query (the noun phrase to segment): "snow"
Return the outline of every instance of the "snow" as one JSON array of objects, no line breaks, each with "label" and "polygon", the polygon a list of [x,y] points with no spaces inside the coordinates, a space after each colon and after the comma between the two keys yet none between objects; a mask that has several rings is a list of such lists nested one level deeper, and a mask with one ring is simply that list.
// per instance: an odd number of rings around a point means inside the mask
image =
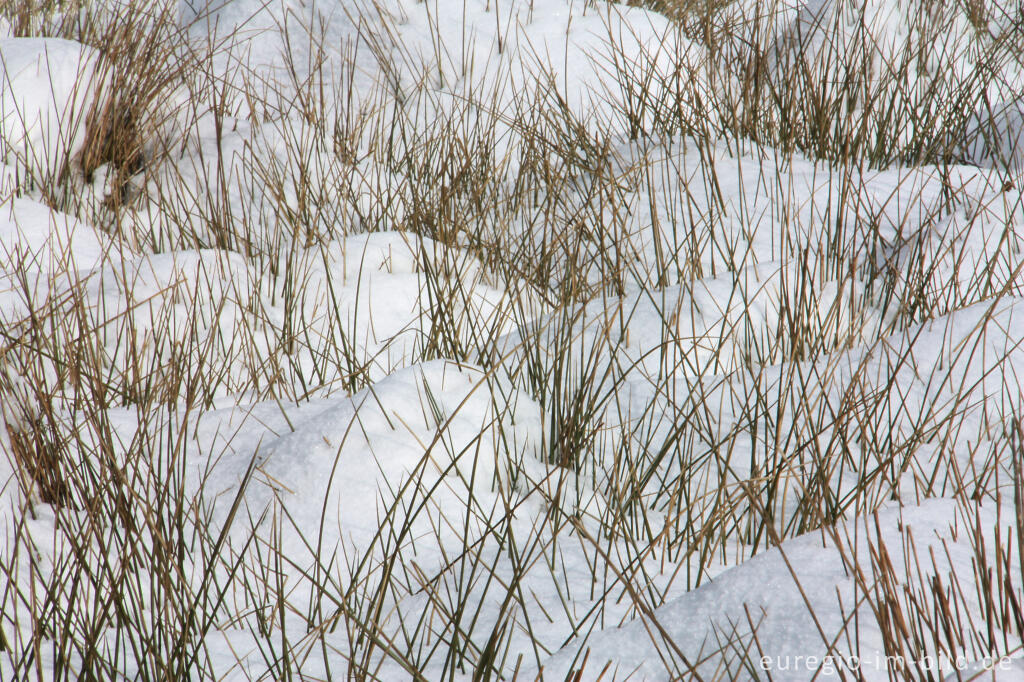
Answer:
[{"label": "snow", "polygon": [[103,237],[93,228],[69,215],[53,211],[43,204],[24,198],[17,198],[7,203],[0,214],[0,239],[4,248],[3,259],[11,270],[21,265],[29,270],[47,272],[62,270],[87,271],[97,268],[104,260],[106,250]]},{"label": "snow", "polygon": [[[864,680],[889,679],[893,621],[922,603],[932,617],[949,607],[961,618],[962,650],[934,675],[957,680],[958,668],[1001,680],[1022,679],[1024,659],[1008,602],[992,605],[981,586],[994,570],[1015,596],[1023,583],[1014,508],[1012,422],[1024,412],[1024,160],[1021,74],[1009,67],[984,90],[993,105],[964,113],[976,135],[937,165],[834,163],[744,139],[707,137],[724,125],[707,106],[715,85],[695,31],[640,7],[574,0],[174,1],[169,4],[192,49],[212,48],[206,71],[175,76],[164,102],[173,111],[189,88],[217,95],[166,125],[154,123],[143,171],[129,179],[124,209],[109,208],[117,169],[77,178],[95,94],[108,76],[98,49],[62,38],[18,38],[0,16],[0,451],[0,559],[18,590],[63,577],[81,551],[66,533],[87,511],[48,503],[17,475],[16,439],[42,424],[69,433],[68,455],[144,472],[131,491],[141,501],[167,481],[226,558],[185,551],[175,574],[189,597],[213,575],[224,602],[199,641],[208,677],[243,680],[283,675],[270,655],[290,637],[292,665],[308,678],[341,677],[359,656],[380,680],[405,677],[411,660],[426,679],[471,677],[444,655],[462,644],[472,660],[500,633],[504,679],[677,679],[697,671],[704,678],[834,679],[855,653]],[[712,12],[726,52],[760,48],[774,79],[786,78],[795,58],[830,78],[830,50],[868,60],[874,89],[912,43],[926,46],[901,97],[916,97],[929,82],[969,79],[1014,19],[995,15],[983,26],[957,8],[940,35],[924,38],[909,2],[870,0],[855,11],[832,0],[763,3],[740,0]],[[602,147],[554,169],[569,177],[550,206],[533,206],[467,229],[457,202],[511,201],[527,165],[524,101]],[[475,154],[493,153],[501,170],[472,198],[445,194],[459,180],[430,167],[432,147],[442,145],[470,175]],[[0,635],[24,645],[34,635],[31,603],[5,600]],[[125,677],[141,676],[148,661],[130,651],[126,626],[99,634]],[[495,268],[494,256],[545,254],[553,241],[573,255],[540,272]],[[161,623],[160,584],[144,574],[134,627],[143,632]],[[705,116],[707,128],[644,136],[667,101],[684,120]],[[946,643],[904,632],[907,662],[940,661]],[[42,678],[86,665],[76,651],[63,661],[45,644],[32,664]],[[81,397],[92,380],[128,388],[94,411]],[[60,594],[68,608],[89,612],[104,584]],[[75,376],[64,353],[84,348],[95,376]],[[92,561],[117,551],[98,531],[85,542]],[[161,541],[148,525],[133,541],[143,555]],[[809,517],[806,499],[824,490],[831,508]],[[50,351],[24,360],[25,339],[41,337]],[[566,462],[569,436],[584,440],[585,459]],[[782,33],[743,33],[755,14]],[[621,87],[620,71],[650,86],[643,94]],[[576,299],[558,301],[558,282],[574,278]],[[367,648],[367,633],[407,652]],[[0,678],[21,665],[0,650]],[[459,145],[492,124],[479,149]],[[768,516],[773,539],[752,530]]]},{"label": "snow", "polygon": [[[933,500],[919,506],[882,508],[877,514],[845,523],[825,532],[813,532],[761,554],[653,612],[650,617],[591,636],[588,669],[598,671],[611,662],[608,673],[616,679],[662,679],[667,671],[658,652],[661,637],[669,637],[678,649],[677,666],[684,660],[701,663],[695,667],[704,678],[737,678],[750,674],[743,656],[747,654],[762,671],[770,671],[774,679],[841,679],[859,671],[865,680],[890,680],[881,632],[866,612],[861,614],[859,628],[852,628],[855,610],[869,611],[874,605],[864,592],[874,587],[860,583],[848,558],[859,548],[885,554],[896,580],[908,580],[900,588],[915,591],[938,579],[947,587],[972,596],[977,556],[971,547],[955,539],[973,524],[990,530],[1005,522],[992,507],[978,507],[976,518],[962,518],[956,504],[948,500]],[[553,679],[565,679],[584,653],[569,647],[547,661],[543,674]],[[974,662],[944,658],[932,651],[932,659],[907,660],[923,672],[931,665],[950,676]],[[998,679],[1014,679],[1022,660],[1005,662]],[[931,558],[924,573],[915,575],[913,553]],[[841,643],[841,652],[860,651],[859,659],[831,650],[832,643],[851,637]],[[969,609],[981,609],[979,603],[968,598]],[[581,679],[598,679],[592,672]]]},{"label": "snow", "polygon": [[18,168],[21,174],[45,178],[65,172],[69,161],[81,151],[85,138],[88,114],[95,95],[98,55],[95,50],[69,40],[50,38],[0,38],[0,81],[3,85],[0,109],[2,124],[0,140],[0,155],[6,164]]},{"label": "snow", "polygon": [[403,53],[408,56],[402,60],[404,82],[411,83],[426,75],[435,89],[463,96],[473,89],[486,90],[507,77],[511,84],[510,92],[527,87],[535,73],[550,73],[552,85],[562,93],[569,107],[578,112],[592,114],[609,107],[609,97],[616,100],[622,95],[607,88],[607,76],[619,63],[628,68],[669,68],[668,60],[679,53],[696,52],[692,45],[674,31],[666,18],[643,9],[606,4],[573,3],[562,0],[546,3],[541,11],[530,0],[514,0],[499,4],[478,0],[463,3],[452,17],[437,3],[415,3],[404,0],[397,11],[401,17],[398,28]]},{"label": "snow", "polygon": [[[325,506],[338,524],[339,540],[360,549],[371,546],[381,526],[372,510],[378,509],[378,497],[411,484],[426,487],[448,480],[430,500],[440,508],[474,498],[486,507],[494,489],[509,486],[509,471],[525,453],[536,458],[529,428],[521,426],[537,420],[535,404],[523,395],[512,404],[493,404],[480,369],[438,360],[395,371],[369,388],[342,400],[332,400],[292,422],[295,431],[263,439],[255,451],[258,473],[245,501],[256,517],[279,496],[317,490],[317,495],[299,496],[288,507],[297,529],[309,528],[321,522]],[[221,458],[216,467],[225,482],[243,476],[254,453],[243,448],[237,455]],[[495,443],[495,418],[520,422],[519,428],[506,427],[509,451]],[[298,557],[303,545],[297,537],[287,551]],[[412,536],[424,534],[429,529],[413,527]],[[215,486],[205,494],[220,494]]]},{"label": "snow", "polygon": [[994,167],[1003,167],[1021,171],[1024,167],[1024,145],[1021,144],[1024,133],[1024,111],[1020,102],[1011,100],[1007,102],[997,102],[990,108],[986,107],[977,112],[970,123],[972,127],[983,132],[966,151],[968,158],[982,164]]},{"label": "snow", "polygon": [[89,278],[92,273],[107,264],[116,264],[116,257],[111,256],[111,243],[92,227],[67,214],[53,211],[47,206],[27,198],[15,198],[0,206],[0,321],[13,322],[28,314],[30,301],[36,301],[36,306],[51,294],[51,290],[60,291],[69,285]]},{"label": "snow", "polygon": [[[194,0],[177,0],[179,23],[188,29],[195,43],[200,46],[215,45],[215,77],[221,87],[231,88],[241,72],[258,74],[261,79],[302,82],[312,77],[336,84],[345,79],[353,78],[359,91],[371,87],[377,72],[376,60],[360,35],[360,21],[373,21],[372,12],[358,12],[354,3],[311,3],[298,0],[230,0],[212,3]],[[292,105],[287,90],[276,104],[286,108]],[[356,65],[354,74],[349,72],[344,63],[352,57]],[[239,96],[236,104],[243,107],[244,93],[232,93]]]}]

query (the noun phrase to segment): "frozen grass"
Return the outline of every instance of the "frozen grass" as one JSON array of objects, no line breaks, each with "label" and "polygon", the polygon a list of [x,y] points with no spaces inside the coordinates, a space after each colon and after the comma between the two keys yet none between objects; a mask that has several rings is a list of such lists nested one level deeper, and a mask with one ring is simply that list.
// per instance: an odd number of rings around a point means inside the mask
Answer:
[{"label": "frozen grass", "polygon": [[[794,8],[754,2],[646,3],[672,18],[600,4],[559,5],[436,1],[336,4],[324,16],[242,2],[192,11],[173,2],[0,2],[14,35],[65,37],[95,49],[95,73],[55,107],[59,137],[20,135],[34,109],[3,120],[0,222],[0,437],[4,542],[0,549],[0,670],[4,679],[444,679],[623,678],[770,679],[762,655],[900,656],[909,664],[862,672],[869,679],[920,679],[925,657],[1021,657],[1023,632],[1024,197],[1019,153],[1022,14],[1008,3],[810,3]],[[819,560],[833,570],[826,581],[806,571]]]}]

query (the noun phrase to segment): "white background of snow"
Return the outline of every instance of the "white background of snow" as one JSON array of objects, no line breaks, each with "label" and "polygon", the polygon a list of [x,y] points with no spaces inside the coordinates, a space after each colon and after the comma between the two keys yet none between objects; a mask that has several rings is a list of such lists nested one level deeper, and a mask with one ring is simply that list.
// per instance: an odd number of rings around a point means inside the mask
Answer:
[{"label": "white background of snow", "polygon": [[96,51],[71,41],[51,38],[0,38],[0,122],[0,155],[6,164],[40,177],[52,177],[63,171],[68,161],[81,151],[86,128],[85,119],[95,95],[98,55]]},{"label": "white background of snow", "polygon": [[[834,652],[833,671],[821,663],[830,652],[817,629],[818,624],[829,641],[842,631],[852,605],[864,597],[833,537],[823,532],[811,532],[755,557],[715,578],[712,582],[662,606],[653,615],[690,662],[699,661],[730,641],[751,643],[751,621],[758,627],[756,652],[771,659],[772,679],[839,679],[840,655]],[[978,519],[962,519],[954,501],[935,499],[918,506],[890,506],[879,511],[877,518],[865,517],[839,525],[836,534],[847,557],[858,547],[863,557],[872,548],[886,547],[897,576],[917,565],[905,550],[912,537],[920,557],[937,556],[936,564],[925,567],[924,580],[938,575],[948,587],[954,574],[960,577],[953,582],[968,592],[974,589],[973,561],[977,559],[972,548],[956,540],[975,522],[987,529],[1006,524],[1012,516],[999,517],[992,506],[978,508]],[[657,650],[661,643],[652,643],[647,627],[639,621],[597,634],[586,644],[591,650],[585,679],[597,679],[596,673],[611,661],[613,678],[664,679],[666,674]],[[858,634],[862,653],[860,670],[865,680],[889,680],[883,652],[877,659],[873,652],[884,651],[882,635],[870,618],[863,615]],[[580,652],[569,646],[548,661],[543,674],[550,679],[565,679]],[[705,678],[746,676],[733,651],[724,655],[733,661],[724,670],[717,656],[697,668]],[[1018,679],[1021,660],[1007,662],[1003,671],[996,670],[998,680]],[[818,663],[809,666],[796,657],[816,656]],[[839,651],[848,652],[849,643],[842,640]],[[851,662],[842,671],[849,678]]]},{"label": "white background of snow", "polygon": [[[261,459],[265,476],[246,498],[256,512],[280,497],[303,528],[318,525],[324,499],[302,491],[325,491],[339,450],[344,458],[328,493],[331,541],[364,550],[377,530],[378,499],[385,484],[394,489],[419,463],[438,426],[424,407],[428,385],[446,414],[457,414],[450,428],[451,450],[458,453],[495,414],[494,397],[477,369],[439,361],[411,365],[408,346],[387,340],[423,330],[419,312],[421,245],[386,234],[349,238],[308,254],[309,278],[334,276],[340,307],[375,325],[358,342],[371,357],[386,343],[387,355],[376,368],[374,392],[322,399],[312,405],[287,411],[296,433],[290,433],[277,405],[249,405],[230,392],[221,397],[226,407],[201,416],[195,450],[196,481],[209,463],[215,473],[202,495],[231,491],[253,456]],[[483,0],[464,4],[391,2],[386,6],[397,19],[398,41],[413,59],[400,58],[404,83],[433,72],[435,96],[464,94],[477,79],[494,84],[510,69],[512,82],[525,76],[515,70],[537,58],[560,77],[555,81],[581,112],[593,107],[602,80],[600,46],[609,30],[617,36],[632,25],[647,51],[667,25],[660,17],[638,10],[581,10],[579,3],[548,5],[530,15],[525,1],[502,3],[501,14],[483,12]],[[230,339],[250,300],[264,301],[268,284],[238,255],[209,250],[138,256],[126,263],[105,263],[92,288],[98,310],[114,315],[135,301],[146,300],[154,318],[197,297],[201,308],[223,310],[206,331]],[[695,646],[710,630],[709,618],[718,625],[747,599],[750,585],[777,585],[760,595],[770,611],[764,630],[767,644],[777,651],[811,652],[819,641],[804,619],[789,618],[800,606],[774,550],[726,573],[715,582],[665,605],[658,613],[684,646]],[[32,113],[28,136],[41,151],[10,163],[52,173],[69,158],[42,133],[61,119],[80,118],[87,101],[76,101],[69,93],[91,68],[78,69],[82,48],[64,43],[4,41],[0,46],[15,86],[4,90],[4,112],[26,91],[36,96],[18,101],[21,109]],[[678,318],[681,336],[708,337],[731,314],[718,303],[736,278],[750,278],[768,330],[779,306],[771,234],[755,234],[757,261],[739,274],[702,280],[691,290],[680,287],[662,292],[662,301],[641,301],[629,324],[639,357],[645,340],[661,339],[659,305],[673,307],[686,297],[694,300],[699,314]],[[107,250],[100,232],[27,199],[18,199],[0,214],[0,245],[39,256],[39,273],[69,270],[89,274]],[[472,498],[482,506],[495,505],[510,468],[540,480],[549,470],[537,459],[542,423],[536,403],[521,394],[504,397],[515,416],[515,448],[496,460],[484,457],[474,485],[463,455],[433,504],[454,507]],[[272,4],[247,26],[253,37],[224,62],[227,75],[233,58],[270,70],[281,67],[276,27],[289,12],[298,24],[313,20],[305,3]],[[627,671],[657,661],[638,623],[594,635],[589,644]],[[923,534],[944,532],[954,514],[952,503],[937,501],[915,508],[885,511],[887,522],[901,515]],[[785,177],[807,201],[808,222],[825,211],[817,202],[830,181],[809,162],[797,162]],[[964,333],[981,312],[969,309],[929,323],[927,367],[953,343],[946,327]],[[788,542],[783,548],[796,566],[835,566],[834,555],[813,535]],[[729,201],[740,202],[761,171],[720,151],[720,163],[737,163],[736,183],[724,187]],[[844,583],[840,570],[807,578],[824,614],[834,602],[833,586]],[[994,322],[1005,332],[990,343],[1012,343],[1022,329],[1020,302],[1013,300]],[[897,187],[907,187],[906,172],[873,177],[883,216],[900,202],[886,203]],[[227,31],[247,20],[258,2],[234,0],[214,17]],[[227,669],[235,659],[225,642],[244,650],[247,635],[216,633],[209,644]],[[504,293],[481,282],[470,265],[466,267],[483,310],[493,309]],[[352,36],[353,26],[336,10],[325,22],[329,45]],[[567,577],[587,582],[585,553],[568,550],[564,560]],[[525,582],[551,604],[559,598],[550,576],[533,575]],[[42,53],[63,55],[64,70],[34,71]],[[982,258],[991,239],[970,233],[964,245]],[[928,397],[921,381],[908,376],[908,395],[921,402]],[[437,44],[465,46],[464,35],[475,35],[466,51],[437,53]],[[240,150],[253,133],[242,122],[232,143]],[[564,627],[552,626],[545,644],[554,647],[565,638]],[[507,48],[497,56],[495,25],[501,25]],[[764,211],[764,230],[772,230],[769,206],[754,206],[752,214]],[[550,670],[561,670],[572,649],[550,660]],[[422,549],[423,561],[439,561],[440,547]],[[298,558],[306,551],[293,537],[285,546]],[[524,504],[524,526],[542,505]],[[36,87],[44,80],[58,84],[51,97]],[[220,434],[240,430],[240,437],[223,446]],[[466,540],[451,533],[440,540],[454,547]],[[433,462],[442,471],[448,464],[439,448]],[[5,118],[4,134],[25,135]],[[1007,223],[996,204],[991,226]],[[991,191],[979,180],[978,205]],[[1006,388],[982,386],[978,392],[990,395]],[[30,65],[29,71],[10,69],[19,59]],[[3,291],[4,311],[17,295]],[[362,63],[369,74],[379,65],[369,58]],[[1022,125],[1011,111],[1006,129]],[[919,179],[924,186],[933,181],[926,168]],[[584,613],[591,606],[583,599],[573,607]],[[1011,365],[1024,371],[1018,349]],[[662,675],[658,667],[646,667],[651,679]],[[73,155],[81,141],[76,134],[69,147]],[[683,167],[697,157],[682,151]],[[488,441],[481,450],[492,454],[496,445]],[[606,309],[596,304],[593,315],[599,319]],[[45,516],[39,523],[41,536],[47,533]],[[197,24],[194,29],[199,38],[208,28]],[[487,64],[482,74],[468,66]],[[1021,216],[1009,216],[1018,231]],[[634,293],[625,308],[643,297]],[[646,380],[636,377],[638,394]]]}]

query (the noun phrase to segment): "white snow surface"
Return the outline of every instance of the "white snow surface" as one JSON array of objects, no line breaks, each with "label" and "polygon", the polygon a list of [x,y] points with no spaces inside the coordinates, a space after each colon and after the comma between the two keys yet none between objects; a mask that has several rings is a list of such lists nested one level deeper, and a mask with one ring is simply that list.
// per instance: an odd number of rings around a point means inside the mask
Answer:
[{"label": "white snow surface", "polygon": [[[875,607],[865,590],[849,558],[858,550],[886,556],[903,587],[912,591],[936,579],[955,589],[971,591],[976,579],[971,565],[978,560],[974,550],[955,539],[973,523],[996,529],[1005,522],[992,507],[978,507],[976,518],[962,518],[954,501],[935,499],[918,506],[888,506],[873,514],[791,540],[719,575],[709,583],[624,626],[599,633],[587,642],[589,670],[600,671],[610,662],[608,674],[617,679],[659,679],[666,674],[661,636],[671,639],[681,675],[696,671],[706,679],[746,677],[750,669],[737,653],[756,640],[753,658],[777,680],[838,679],[859,673],[867,680],[890,680],[881,629],[863,612],[861,628],[836,652],[831,636],[843,632],[857,602],[865,612]],[[547,661],[544,674],[552,679],[564,679],[585,653],[569,647]],[[917,661],[922,672],[931,669],[950,675],[968,669],[973,661],[935,659]],[[995,663],[998,679],[1017,679],[1021,660]],[[914,575],[916,564],[912,552],[933,557],[923,575]]]},{"label": "white snow surface", "polygon": [[97,51],[72,41],[53,38],[5,38],[0,35],[0,122],[0,156],[5,164],[16,167],[22,174],[50,177],[65,172],[68,164],[80,151],[86,134],[87,116],[96,94],[96,78],[99,57]]},{"label": "white snow surface", "polygon": [[[1024,411],[1024,222],[1021,177],[1024,122],[1020,99],[973,116],[991,134],[965,151],[961,166],[877,169],[841,167],[757,146],[688,139],[629,140],[615,68],[668,70],[681,52],[698,65],[703,50],[652,10],[574,0],[385,0],[375,3],[281,0],[178,1],[178,17],[193,41],[222,40],[214,75],[232,87],[244,69],[276,82],[282,105],[275,115],[249,110],[243,91],[232,92],[227,112],[203,112],[173,159],[181,187],[214,187],[252,243],[221,245],[203,204],[179,205],[172,217],[134,208],[123,219],[161,236],[194,224],[196,246],[146,252],[47,204],[23,179],[72,172],[82,145],[100,57],[94,48],[55,38],[16,38],[0,16],[0,344],[13,343],[42,304],[93,326],[110,377],[139,365],[159,373],[167,353],[197,339],[219,376],[206,409],[166,416],[168,437],[184,432],[183,479],[187,494],[251,566],[262,542],[277,541],[288,564],[276,568],[296,600],[338,604],[351,588],[342,569],[365,562],[360,588],[371,594],[391,568],[384,563],[395,547],[403,559],[375,614],[380,631],[398,639],[409,625],[458,609],[478,615],[466,629],[482,648],[493,630],[510,627],[506,677],[565,679],[587,662],[580,679],[750,678],[760,660],[777,680],[835,679],[855,650],[864,680],[888,679],[879,606],[848,557],[874,557],[903,581],[901,595],[963,594],[962,606],[984,623],[977,571],[1000,563],[993,546],[1017,547],[1011,501],[965,499],[988,449],[1005,437],[1007,417]],[[318,236],[342,218],[352,230],[324,241],[296,239],[274,252],[285,212],[299,213],[304,182],[317,187],[333,206],[365,205],[393,179],[363,153],[352,187],[327,173],[298,176],[288,145],[328,157],[306,133],[291,81],[320,78],[339,93],[351,84],[358,102],[372,102],[379,86],[407,94],[408,118],[425,127],[458,110],[472,93],[495,91],[498,113],[541,75],[590,128],[610,127],[626,233],[640,255],[620,295],[596,297],[566,317],[542,304],[533,284],[498,281],[468,245],[444,243],[360,216],[315,215],[302,224]],[[840,519],[739,562],[723,558],[698,586],[686,584],[686,556],[677,562],[656,545],[624,570],[657,606],[647,611],[609,571],[597,572],[594,537],[612,537],[601,546],[628,557],[631,540],[604,527],[611,493],[622,477],[610,456],[623,432],[667,440],[696,381],[706,382],[702,411],[715,416],[693,439],[729,443],[730,465],[638,453],[636,492],[668,535],[673,523],[661,484],[685,472],[698,485],[733,487],[765,474],[770,447],[747,420],[763,399],[804,400],[821,414],[779,410],[779,423],[826,442],[837,414],[878,421],[907,456],[905,468],[869,479],[878,509],[847,509]],[[534,364],[547,372],[565,357],[570,377],[592,371],[617,385],[597,416],[607,436],[577,476],[550,462],[551,416],[511,368]],[[214,626],[204,643],[216,679],[245,680],[268,674],[264,642],[253,626]],[[339,628],[308,639],[300,613],[280,616],[308,654],[302,673],[317,680],[348,669],[344,653],[358,634]],[[15,584],[52,571],[74,551],[58,538],[59,512],[34,499],[35,516],[26,523],[40,561],[9,579]],[[832,272],[822,236],[835,223],[847,225],[840,250],[884,273],[907,301],[881,301],[866,276]],[[10,431],[0,428],[0,552],[8,556],[24,496],[15,480]],[[855,30],[855,17],[833,16],[831,0],[781,3],[772,20],[819,49],[814,17]],[[794,312],[835,338],[830,353],[780,362],[777,335]],[[914,22],[895,0],[871,0],[879,60],[898,53]],[[466,349],[493,337],[495,355],[475,363],[443,357],[431,344],[441,308],[461,323]],[[694,263],[672,253],[670,273],[657,278],[670,226],[685,225],[694,239],[735,244],[736,251],[705,249]],[[1024,679],[1020,640],[1010,636],[1014,657],[986,664],[978,651],[953,664],[1003,681]],[[927,494],[889,501],[886,486],[913,482],[937,461],[950,473]],[[129,444],[146,417],[130,407],[109,407],[109,424],[119,443]],[[790,523],[803,470],[781,471],[779,525]],[[945,313],[892,330],[892,310],[914,307],[917,294]],[[530,541],[550,537],[555,498],[574,510],[554,549],[537,551]],[[839,499],[857,488],[868,473],[839,468],[821,473]],[[991,272],[992,291],[968,306],[949,294]],[[255,163],[285,175],[285,197],[270,197],[252,169]],[[494,580],[461,574],[468,548],[478,549]],[[658,158],[645,186],[629,173],[640,158]],[[761,11],[746,0],[723,9],[723,21]],[[819,296],[808,305],[790,285],[805,275]],[[267,376],[289,386],[282,398],[254,388]],[[922,59],[922,70],[938,68],[949,45],[942,43]],[[710,521],[718,511],[695,496],[689,514]],[[29,380],[14,367],[5,370],[16,391],[30,392]],[[398,662],[383,659],[381,680],[408,675]],[[516,296],[531,298],[527,321],[509,313]],[[307,576],[321,572],[334,592],[317,595]],[[596,278],[601,244],[579,266]],[[522,141],[512,126],[498,144],[507,153]],[[421,671],[428,680],[446,671],[436,655]],[[686,78],[691,95],[710,87],[696,71]],[[511,580],[523,602],[514,613],[505,608]],[[525,242],[537,238],[526,225],[502,225]],[[783,258],[781,243],[799,245],[804,261]],[[240,623],[258,608],[236,594]],[[44,677],[58,665],[45,650],[37,664]],[[235,517],[256,520],[252,546]],[[293,302],[285,272],[309,294]],[[923,422],[934,438],[926,444],[911,439]],[[20,429],[33,415],[0,413]],[[850,395],[885,396],[863,408]],[[946,37],[974,34],[962,21]],[[201,575],[200,559],[191,558],[183,570]],[[792,376],[811,377],[793,397]],[[666,385],[657,379],[664,366],[676,368]],[[0,652],[0,678],[14,664]],[[1021,585],[1019,562],[1005,579]],[[83,416],[60,414],[73,427]],[[321,551],[338,563],[319,565]]]}]

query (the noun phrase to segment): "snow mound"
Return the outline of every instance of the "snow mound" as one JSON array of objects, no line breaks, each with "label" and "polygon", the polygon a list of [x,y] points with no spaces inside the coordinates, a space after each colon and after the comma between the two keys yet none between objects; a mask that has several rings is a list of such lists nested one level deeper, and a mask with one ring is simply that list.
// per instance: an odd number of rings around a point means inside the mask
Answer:
[{"label": "snow mound", "polygon": [[0,158],[19,169],[21,173],[41,178],[55,177],[66,172],[69,164],[81,151],[85,140],[88,114],[95,98],[98,72],[99,54],[93,49],[72,41],[52,38],[0,38],[0,81],[3,85],[0,100]]},{"label": "snow mound", "polygon": [[1024,101],[1019,100],[995,105],[991,110],[976,113],[969,128],[976,132],[966,149],[965,154],[968,159],[982,166],[1003,169],[1008,169],[1017,174],[1024,173]]},{"label": "snow mound", "polygon": [[[256,74],[262,83],[271,85],[266,95],[277,92],[282,108],[287,109],[293,105],[294,88],[307,79],[320,78],[328,88],[346,89],[344,84],[353,84],[356,96],[372,89],[378,74],[378,62],[362,34],[374,23],[373,10],[357,2],[286,0],[230,0],[218,2],[178,0],[178,22],[197,43],[215,45],[214,63],[217,80],[238,96],[233,102],[241,113],[249,103],[239,82],[245,77]],[[350,62],[356,66],[349,70]]]},{"label": "snow mound", "polygon": [[[662,15],[641,8],[601,2],[581,3],[562,0],[540,4],[527,0],[496,3],[480,0],[459,3],[457,10],[449,15],[434,4],[402,0],[392,15],[395,47],[390,54],[398,68],[398,86],[407,89],[425,81],[434,91],[454,95],[458,100],[472,94],[493,93],[495,104],[509,105],[516,96],[535,88],[551,88],[580,120],[606,125],[620,114],[644,118],[651,115],[655,104],[678,99],[682,90],[691,95],[702,91],[702,49],[688,39]],[[622,72],[646,84],[650,91],[644,94],[622,90],[616,86],[615,74]],[[691,108],[697,105],[686,95],[676,104]],[[691,65],[691,69],[679,70],[679,63]]]},{"label": "snow mound", "polygon": [[8,272],[20,268],[30,271],[48,273],[64,271],[84,272],[99,268],[104,262],[109,246],[106,240],[90,226],[64,213],[53,211],[47,206],[27,198],[17,198],[0,207],[0,260],[6,264],[2,268]]},{"label": "snow mound", "polygon": [[[353,396],[321,400],[290,416],[291,431],[267,431],[241,439],[215,464],[213,476],[202,491],[211,498],[235,488],[252,464],[256,465],[246,493],[246,504],[255,517],[278,501],[286,507],[299,534],[326,521],[337,541],[350,542],[361,551],[372,547],[392,496],[403,496],[410,485],[413,490],[431,490],[429,505],[464,505],[469,499],[488,500],[499,489],[508,490],[513,472],[521,466],[523,458],[534,459],[539,421],[537,404],[517,391],[504,398],[492,393],[482,369],[439,359],[398,370]],[[198,433],[212,435],[236,418],[232,409],[203,415]],[[298,558],[304,552],[301,538],[295,537],[287,552]],[[458,547],[461,538],[444,536]],[[246,418],[247,428],[257,425]]]},{"label": "snow mound", "polygon": [[[934,499],[917,506],[889,506],[875,515],[848,521],[835,529],[810,533],[789,541],[723,573],[711,582],[624,626],[594,634],[587,644],[589,659],[581,679],[595,679],[609,662],[604,679],[666,679],[674,663],[685,674],[684,656],[707,679],[743,679],[757,673],[782,680],[839,679],[840,669],[848,677],[857,669],[866,680],[890,680],[883,638],[884,624],[874,618],[870,609],[886,607],[872,601],[877,598],[875,579],[887,570],[906,583],[898,588],[931,599],[930,586],[938,584],[953,591],[962,590],[963,604],[976,619],[981,607],[974,584],[979,561],[995,562],[991,552],[998,529],[1009,522],[994,506],[978,506],[966,513],[951,499]],[[584,653],[571,646],[549,659],[543,669],[544,679],[569,679],[572,669],[579,669]],[[945,659],[932,651],[933,658],[907,662],[915,666],[938,665],[947,674],[979,662],[972,657]],[[971,527],[983,529],[989,555],[971,546]],[[1010,679],[1019,662],[1004,661],[993,664],[1010,671],[1004,679]],[[850,561],[858,556],[867,580]],[[665,661],[666,651],[676,651],[675,661]],[[1001,537],[1011,547],[1014,539]]]},{"label": "snow mound", "polygon": [[0,323],[10,323],[26,319],[32,306],[39,310],[43,301],[53,302],[71,287],[85,280],[103,267],[116,267],[118,259],[111,251],[111,242],[89,225],[28,198],[14,198],[0,205]]}]

